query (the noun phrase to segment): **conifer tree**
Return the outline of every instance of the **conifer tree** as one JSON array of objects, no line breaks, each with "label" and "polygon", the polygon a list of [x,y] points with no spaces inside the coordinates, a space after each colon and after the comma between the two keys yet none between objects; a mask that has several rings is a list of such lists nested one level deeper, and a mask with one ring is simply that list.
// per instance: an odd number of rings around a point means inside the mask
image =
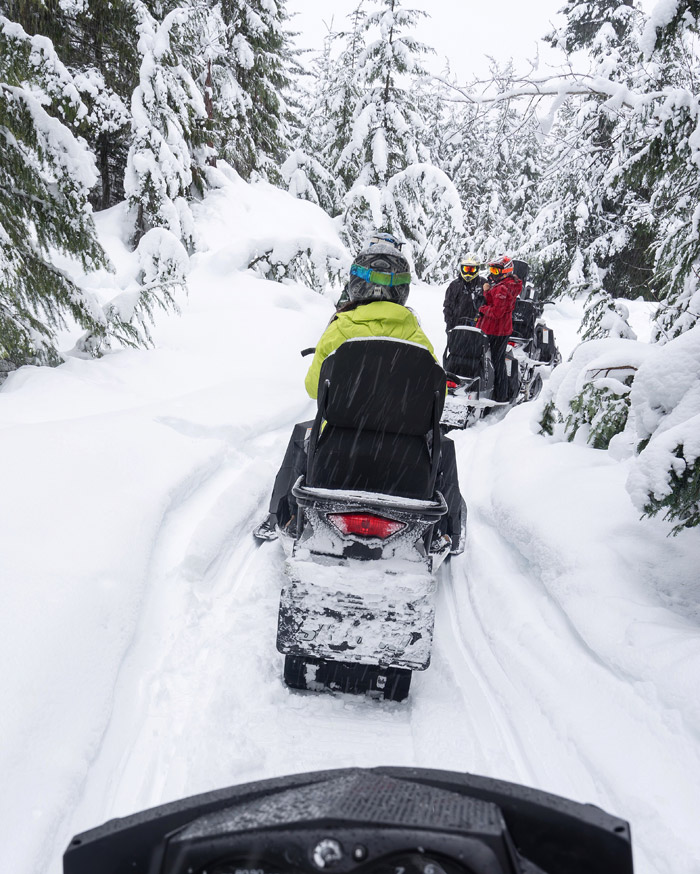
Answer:
[{"label": "conifer tree", "polygon": [[[56,364],[61,359],[56,346],[56,332],[69,316],[99,336],[106,332],[106,318],[93,296],[81,290],[65,271],[55,266],[51,257],[54,250],[75,258],[86,271],[109,264],[96,238],[87,196],[97,177],[93,160],[82,141],[77,140],[70,129],[86,111],[70,74],[57,57],[49,40],[40,36],[29,37],[21,27],[0,16],[0,357],[17,365],[27,362]],[[50,104],[58,118],[49,115],[42,104]]]},{"label": "conifer tree", "polygon": [[414,78],[424,74],[420,59],[429,49],[405,31],[413,27],[424,13],[401,9],[400,0],[377,0],[380,8],[369,14],[363,25],[368,35],[375,29],[379,32],[360,56],[355,75],[358,98],[353,108],[349,140],[342,152],[336,167],[339,173],[345,172],[349,189],[345,198],[344,233],[352,249],[360,248],[373,228],[396,232],[406,239],[419,276],[432,272],[442,278],[453,258],[453,238],[462,232],[462,209],[456,189],[445,173],[431,163],[429,151],[421,142],[424,132],[423,109],[411,85]]},{"label": "conifer tree", "polygon": [[[358,62],[364,47],[364,24],[366,17],[363,7],[364,0],[355,9],[348,17],[349,25],[345,31],[328,33],[321,56],[316,63],[312,89],[305,95],[303,112],[304,122],[295,144],[295,148],[283,167],[283,173],[289,189],[295,195],[319,204],[333,217],[343,212],[343,198],[362,169],[359,160],[346,157],[344,153],[351,142],[353,111],[359,100],[364,85],[357,73]],[[342,39],[345,43],[336,57],[334,53],[335,47]]]},{"label": "conifer tree", "polygon": [[202,122],[207,117],[203,97],[192,77],[181,61],[177,51],[178,41],[186,33],[187,9],[176,9],[167,14],[160,24],[141,6],[139,50],[142,56],[139,82],[132,99],[132,142],[128,158],[125,188],[135,227],[134,243],[138,242],[149,230],[159,227],[169,231],[191,251],[194,247],[194,227],[188,200],[193,182],[193,172],[201,171],[206,159],[206,149],[202,146],[206,135]]},{"label": "conifer tree", "polygon": [[284,26],[288,18],[282,0],[220,0],[220,15],[225,27],[223,41],[227,53],[219,62],[231,65],[232,77],[226,76],[230,93],[220,103],[215,96],[213,104],[214,128],[222,131],[218,152],[247,180],[256,174],[277,184],[282,181],[279,166],[289,150],[291,111],[288,101],[294,58],[289,35]]},{"label": "conifer tree", "polygon": [[22,25],[29,34],[40,34],[50,38],[58,56],[72,74],[87,111],[78,121],[77,130],[85,138],[97,160],[100,181],[91,193],[91,203],[99,209],[112,205],[123,198],[123,180],[130,135],[130,99],[137,82],[139,59],[136,49],[138,20],[132,0],[60,0],[8,0],[8,17]]}]

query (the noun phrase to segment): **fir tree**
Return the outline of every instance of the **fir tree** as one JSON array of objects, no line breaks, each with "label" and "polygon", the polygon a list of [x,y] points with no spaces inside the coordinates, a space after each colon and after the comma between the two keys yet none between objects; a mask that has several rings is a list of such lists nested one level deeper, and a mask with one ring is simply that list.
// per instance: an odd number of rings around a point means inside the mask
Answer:
[{"label": "fir tree", "polygon": [[426,276],[432,271],[442,279],[454,252],[454,239],[462,232],[462,213],[459,197],[450,179],[431,163],[429,151],[422,142],[425,126],[419,95],[412,87],[415,78],[423,74],[420,58],[429,50],[406,31],[414,26],[424,13],[401,9],[400,0],[378,0],[380,8],[367,16],[363,26],[368,33],[378,29],[378,37],[369,43],[360,56],[354,78],[358,97],[353,108],[349,139],[336,166],[339,173],[345,173],[349,189],[345,198],[344,233],[351,248],[360,248],[374,228],[396,232],[406,239],[419,276]]},{"label": "fir tree", "polygon": [[[51,259],[54,250],[76,258],[85,270],[107,266],[107,259],[96,238],[87,197],[97,178],[93,161],[83,144],[69,130],[86,111],[69,71],[61,64],[48,39],[39,36],[29,37],[21,27],[0,16],[0,236],[0,357],[18,364],[29,362],[57,364],[60,359],[55,334],[69,316],[99,336],[106,332],[105,316],[94,298],[79,288],[66,272],[56,267]],[[58,118],[49,116],[42,104],[49,102]]]},{"label": "fir tree", "polygon": [[91,202],[99,209],[112,205],[123,198],[123,180],[130,135],[130,99],[137,82],[139,59],[136,49],[138,20],[132,0],[63,0],[59,3],[52,0],[8,0],[8,17],[20,23],[28,33],[44,35],[50,38],[59,57],[71,72],[87,111],[78,121],[77,129],[89,144],[98,164],[99,182],[91,193]]},{"label": "fir tree", "polygon": [[281,182],[279,166],[289,150],[291,111],[287,100],[295,58],[289,41],[291,36],[284,28],[287,17],[282,0],[220,0],[221,18],[225,27],[223,42],[226,48],[225,62],[231,67],[224,76],[230,93],[222,100],[214,99],[214,129],[221,128],[219,154],[232,164],[244,179],[250,179],[255,173],[275,183]]},{"label": "fir tree", "polygon": [[159,25],[142,6],[139,47],[142,58],[139,83],[132,98],[132,143],[128,158],[125,189],[135,225],[135,244],[150,229],[158,227],[167,229],[191,251],[194,247],[194,226],[188,202],[193,182],[193,171],[200,171],[205,162],[206,152],[202,147],[206,134],[201,123],[207,116],[202,95],[192,77],[183,65],[176,50],[178,38],[186,32],[187,10],[175,8]]}]

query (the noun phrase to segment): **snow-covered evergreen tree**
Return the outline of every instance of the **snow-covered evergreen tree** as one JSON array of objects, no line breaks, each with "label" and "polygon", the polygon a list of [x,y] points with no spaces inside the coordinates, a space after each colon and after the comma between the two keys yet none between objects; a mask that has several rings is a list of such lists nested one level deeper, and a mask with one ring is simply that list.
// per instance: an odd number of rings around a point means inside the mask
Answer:
[{"label": "snow-covered evergreen tree", "polygon": [[308,200],[320,206],[332,217],[340,213],[343,194],[346,190],[343,180],[334,169],[337,162],[337,143],[342,141],[344,118],[348,111],[342,81],[338,81],[338,73],[343,78],[347,69],[343,60],[337,62],[332,56],[333,45],[340,35],[330,32],[324,41],[324,50],[314,64],[311,87],[301,95],[301,113],[304,120],[295,138],[293,150],[282,165],[282,175],[288,189],[293,196]]},{"label": "snow-covered evergreen tree", "polygon": [[159,23],[141,6],[139,50],[142,56],[139,84],[132,95],[132,111],[133,136],[128,158],[125,188],[135,227],[135,243],[148,231],[159,226],[169,231],[190,250],[194,248],[194,225],[188,201],[193,183],[193,169],[201,174],[206,158],[204,122],[206,111],[202,94],[177,53],[177,39],[185,29],[188,12],[183,9],[174,9]]},{"label": "snow-covered evergreen tree", "polygon": [[400,0],[376,0],[380,8],[368,14],[363,25],[370,39],[359,58],[354,77],[357,100],[353,108],[348,142],[341,152],[336,169],[345,176],[348,191],[344,200],[344,233],[351,249],[359,249],[373,229],[382,229],[403,235],[419,276],[433,275],[442,279],[452,265],[455,241],[462,234],[462,211],[459,197],[450,178],[431,163],[429,151],[423,143],[425,123],[418,93],[413,87],[414,79],[424,73],[420,58],[429,50],[408,32],[425,13],[402,9]]},{"label": "snow-covered evergreen tree", "polygon": [[[65,271],[57,267],[52,256],[57,251],[73,257],[87,270],[107,266],[107,259],[96,238],[87,195],[97,179],[94,162],[83,141],[77,140],[71,130],[87,112],[69,71],[61,64],[49,40],[40,36],[29,37],[21,27],[0,16],[0,357],[19,365],[28,361],[56,364],[60,359],[56,346],[56,330],[63,327],[68,316],[96,334],[105,334],[106,320],[94,297],[78,287]],[[56,117],[48,114],[45,107],[50,105]]]},{"label": "snow-covered evergreen tree", "polygon": [[99,172],[99,183],[91,193],[91,203],[99,209],[112,205],[123,198],[123,180],[130,135],[130,98],[137,82],[139,59],[136,49],[138,20],[133,0],[64,0],[59,4],[45,3],[40,0],[8,0],[8,17],[20,24],[30,34],[44,35],[51,39],[57,55],[73,75],[75,84],[88,111],[80,118],[78,130],[88,143],[96,158]]},{"label": "snow-covered evergreen tree", "polygon": [[288,152],[291,140],[289,94],[294,57],[290,42],[291,36],[284,26],[288,19],[283,0],[219,0],[220,16],[225,28],[222,42],[226,51],[217,58],[217,66],[222,68],[221,79],[224,86],[219,94],[214,93],[213,106],[214,130],[218,132],[218,151],[246,180],[255,174],[276,183],[282,182],[279,167]]}]

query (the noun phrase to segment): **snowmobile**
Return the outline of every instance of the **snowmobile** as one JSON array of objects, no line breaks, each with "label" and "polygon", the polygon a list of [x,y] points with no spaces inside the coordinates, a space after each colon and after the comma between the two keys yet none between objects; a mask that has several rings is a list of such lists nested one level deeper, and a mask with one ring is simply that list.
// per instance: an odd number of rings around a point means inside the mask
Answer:
[{"label": "snowmobile", "polygon": [[513,333],[509,340],[505,361],[508,380],[508,401],[500,403],[493,400],[494,374],[488,338],[474,325],[457,326],[448,332],[443,364],[448,376],[448,393],[441,423],[444,430],[464,429],[486,414],[489,409],[513,405],[536,399],[542,388],[541,367],[554,366],[561,362],[561,356],[556,346],[553,333],[541,318],[544,302],[537,301],[535,289],[525,284],[530,266],[524,261],[514,260],[514,274],[524,282],[523,291],[517,301],[513,314]]},{"label": "snowmobile", "polygon": [[362,693],[397,701],[407,698],[412,671],[426,669],[430,661],[435,609],[436,571],[451,551],[459,551],[448,535],[440,533],[440,523],[449,511],[444,496],[436,489],[441,437],[439,424],[445,396],[445,373],[425,347],[405,341],[382,338],[352,338],[325,359],[320,374],[317,413],[308,439],[306,472],[292,487],[296,525],[277,528],[287,556],[285,567],[287,580],[281,592],[278,618],[277,649],[285,655],[284,680],[291,688]]},{"label": "snowmobile", "polygon": [[485,409],[493,404],[494,380],[494,371],[488,339],[481,330],[472,325],[459,325],[447,332],[447,344],[443,358],[443,366],[447,374],[448,395],[445,401],[441,424],[450,428],[465,428],[483,415]]},{"label": "snowmobile", "polygon": [[542,386],[541,370],[543,366],[553,367],[561,363],[561,355],[556,345],[553,331],[547,326],[542,317],[545,302],[537,300],[537,292],[532,286],[526,283],[529,267],[526,262],[514,261],[515,272],[523,281],[523,290],[517,301],[513,314],[513,333],[509,341],[510,357],[518,362],[519,392],[517,404],[535,399],[540,393]]}]

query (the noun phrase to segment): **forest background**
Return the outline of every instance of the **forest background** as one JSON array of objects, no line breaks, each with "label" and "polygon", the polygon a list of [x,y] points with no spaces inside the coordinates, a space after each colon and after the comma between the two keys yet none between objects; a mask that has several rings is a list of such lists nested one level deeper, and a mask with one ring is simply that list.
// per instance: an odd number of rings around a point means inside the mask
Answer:
[{"label": "forest background", "polygon": [[[400,233],[418,278],[440,284],[453,276],[456,259],[469,249],[484,258],[505,251],[529,261],[532,281],[541,297],[587,296],[582,338],[637,341],[625,318],[625,297],[655,301],[654,353],[617,343],[605,370],[592,375],[583,352],[575,379],[557,381],[551,392],[540,427],[554,439],[574,439],[583,427],[591,446],[639,454],[641,474],[631,489],[641,510],[652,515],[662,510],[677,529],[700,523],[700,288],[700,144],[697,43],[700,2],[662,0],[646,11],[633,0],[565,1],[555,27],[543,23],[543,44],[562,52],[563,64],[554,70],[536,62],[517,69],[491,37],[489,74],[465,83],[448,66],[440,73],[421,39],[427,13],[404,7],[402,0],[364,0],[327,31],[321,52],[302,51],[284,0],[0,0],[0,368],[5,374],[23,365],[57,365],[69,354],[91,358],[123,345],[148,345],[155,311],[175,307],[193,255],[207,245],[197,234],[190,206],[217,185],[216,167],[224,163],[246,180],[271,183],[322,207],[336,221],[345,248],[301,239],[292,247],[262,239],[248,255],[248,266],[272,279],[298,279],[320,291],[339,280],[372,229]],[[82,279],[92,271],[110,271],[109,260],[96,234],[92,215],[125,200],[129,210],[128,237],[140,264],[137,278],[114,297]],[[61,348],[60,331],[76,322],[84,331],[72,351]]]}]

